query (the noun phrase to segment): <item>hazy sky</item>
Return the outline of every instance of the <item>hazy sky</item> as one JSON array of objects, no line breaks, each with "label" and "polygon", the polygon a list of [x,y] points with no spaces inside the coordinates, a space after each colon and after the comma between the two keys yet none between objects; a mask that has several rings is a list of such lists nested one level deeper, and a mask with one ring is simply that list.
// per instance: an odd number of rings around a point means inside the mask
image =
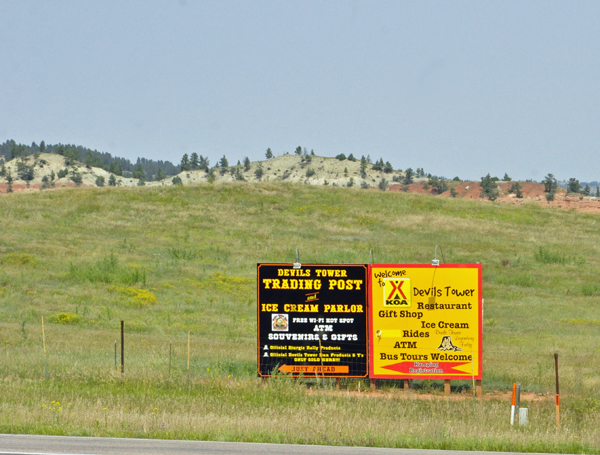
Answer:
[{"label": "hazy sky", "polygon": [[351,153],[389,160],[395,168],[421,167],[435,175],[476,179],[485,174],[540,180],[549,172],[561,179],[600,180],[600,2],[566,1],[345,1],[105,1],[0,1],[0,141],[74,143],[135,160],[138,156],[179,162],[184,152],[208,155],[213,165],[224,153],[231,163],[248,155],[252,160],[263,159],[267,146],[277,155],[292,151],[299,145],[326,156]]}]

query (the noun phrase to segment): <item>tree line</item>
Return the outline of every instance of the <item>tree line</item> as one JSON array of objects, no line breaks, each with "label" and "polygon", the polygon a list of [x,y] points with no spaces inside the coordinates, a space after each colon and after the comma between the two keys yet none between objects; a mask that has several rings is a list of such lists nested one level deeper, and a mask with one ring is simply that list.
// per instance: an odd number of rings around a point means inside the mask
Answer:
[{"label": "tree line", "polygon": [[[0,144],[0,163],[20,157],[36,156],[42,153],[58,154],[64,157],[67,167],[79,162],[89,167],[101,168],[112,174],[108,184],[113,185],[117,184],[114,176],[130,177],[139,179],[142,186],[145,181],[161,180],[184,171],[202,170],[209,174],[210,180],[214,179],[215,171],[223,175],[229,171],[237,180],[246,180],[240,170],[249,171],[252,164],[247,156],[232,167],[224,154],[211,169],[209,159],[196,153],[184,154],[179,165],[166,161],[140,158],[134,163],[128,159],[73,144],[47,144],[42,140],[39,145],[34,142],[30,145],[17,143],[12,139]],[[600,197],[600,186],[598,182],[582,183],[574,177],[561,185],[552,174],[548,174],[543,181],[547,200],[553,200],[558,187],[562,186],[570,193]],[[427,178],[426,187],[434,190],[434,194],[440,194],[450,190],[454,197],[457,193],[450,185],[448,179],[430,174],[426,174],[422,168],[413,169],[409,167],[404,171],[398,169],[404,176],[394,175],[392,180],[405,186],[412,184],[415,178]],[[364,179],[368,168],[389,175],[395,171],[391,163],[381,158],[373,162],[370,156],[361,156],[360,160],[351,153],[347,156],[342,153],[334,157],[341,161],[360,161],[360,173]],[[481,178],[481,197],[494,201],[498,196],[498,177],[492,177],[489,173]],[[299,145],[294,151],[295,155],[302,156],[304,165],[310,164],[315,152]],[[33,169],[20,162],[17,177],[28,182],[33,178]],[[508,193],[515,193],[517,198],[523,197],[521,184],[514,181]],[[254,173],[257,178],[261,179],[264,171],[260,162]],[[271,148],[267,148],[265,155],[266,159],[271,159],[275,156]],[[379,185],[380,189],[386,190],[388,183],[383,177]],[[3,163],[0,170],[0,177],[7,178]],[[513,181],[506,172],[502,181]],[[315,172],[310,167],[307,171],[307,178]],[[457,176],[451,181],[461,181]],[[101,187],[106,182],[97,182]]]},{"label": "tree line", "polygon": [[145,180],[160,180],[168,176],[175,175],[180,172],[180,168],[169,161],[153,160],[139,157],[134,164],[129,159],[113,156],[109,153],[103,152],[72,144],[47,144],[42,140],[39,145],[34,142],[30,145],[17,143],[13,140],[8,140],[0,144],[0,158],[5,161],[20,157],[27,157],[42,153],[58,154],[64,156],[66,165],[70,165],[78,161],[90,167],[98,167],[118,176],[139,178],[141,177]]}]

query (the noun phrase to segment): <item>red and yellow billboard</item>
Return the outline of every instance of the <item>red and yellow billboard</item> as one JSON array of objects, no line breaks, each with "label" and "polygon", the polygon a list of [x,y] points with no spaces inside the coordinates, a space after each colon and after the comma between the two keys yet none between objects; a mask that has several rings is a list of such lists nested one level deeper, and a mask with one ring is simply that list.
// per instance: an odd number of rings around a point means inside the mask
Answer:
[{"label": "red and yellow billboard", "polygon": [[397,264],[393,265],[369,265],[369,275],[370,377],[377,379],[481,379],[482,373],[482,269],[481,264],[448,264],[436,266],[430,265]]}]

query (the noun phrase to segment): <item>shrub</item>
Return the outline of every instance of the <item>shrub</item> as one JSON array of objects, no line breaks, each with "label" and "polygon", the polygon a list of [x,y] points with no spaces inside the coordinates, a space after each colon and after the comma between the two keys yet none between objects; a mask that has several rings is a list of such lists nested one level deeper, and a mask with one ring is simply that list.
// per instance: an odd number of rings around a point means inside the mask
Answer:
[{"label": "shrub", "polygon": [[236,169],[234,176],[236,181],[247,181],[241,172],[240,167],[236,167],[235,169]]},{"label": "shrub", "polygon": [[509,193],[515,193],[517,198],[522,198],[523,196],[523,194],[521,190],[522,188],[521,184],[518,182],[514,182],[509,189]]},{"label": "shrub", "polygon": [[581,291],[582,295],[587,296],[591,296],[600,295],[600,285],[596,284],[585,284],[587,285],[583,285]]},{"label": "shrub", "polygon": [[338,154],[335,158],[341,161],[345,160],[347,159],[345,154],[341,153],[343,154]]},{"label": "shrub", "polygon": [[175,176],[172,180],[173,185],[183,185],[182,179],[178,176]]},{"label": "shrub", "polygon": [[77,186],[81,185],[83,180],[81,174],[78,172],[73,172],[73,173],[70,178]]},{"label": "shrub", "polygon": [[29,166],[19,161],[18,163],[17,161],[17,169],[18,167],[17,173],[20,179],[24,180],[25,181],[30,181],[34,179],[34,166]]},{"label": "shrub", "polygon": [[141,308],[149,306],[155,304],[157,300],[156,295],[152,292],[142,288],[126,287],[112,286],[109,288],[111,291],[118,292],[129,297],[131,306],[137,308]]},{"label": "shrub", "polygon": [[448,186],[446,182],[443,178],[438,178],[437,176],[433,176],[428,179],[428,183],[432,188],[436,190],[436,194],[440,194],[448,190]]},{"label": "shrub", "polygon": [[53,182],[51,182],[50,178],[46,175],[45,174],[42,178],[42,183],[41,190],[49,188],[52,186],[53,186]]},{"label": "shrub", "polygon": [[550,251],[540,246],[538,251],[535,252],[534,256],[536,261],[547,264],[552,263],[564,264],[568,262],[567,258],[563,253],[562,255],[559,253]]},{"label": "shrub", "polygon": [[105,183],[105,178],[102,176],[98,176],[96,179],[95,184],[99,187],[104,187]]},{"label": "shrub", "polygon": [[146,284],[146,274],[145,269],[136,267],[120,267],[118,258],[113,253],[108,257],[97,261],[92,265],[77,265],[71,264],[68,277],[75,281],[80,281],[99,282],[108,284],[119,283],[129,285],[139,283]]},{"label": "shrub", "polygon": [[308,168],[306,171],[306,177],[311,177],[315,175],[315,170],[312,168]]},{"label": "shrub", "polygon": [[18,265],[22,266],[35,264],[35,260],[33,256],[25,253],[9,253],[3,257],[0,261],[1,264],[6,265],[14,265],[12,266]]},{"label": "shrub", "polygon": [[49,322],[59,324],[65,324],[70,325],[79,323],[81,321],[81,317],[77,314],[65,312],[61,312],[50,316],[48,320]]},{"label": "shrub", "polygon": [[378,186],[379,189],[383,191],[387,190],[388,182],[385,178],[382,178],[379,183]]}]

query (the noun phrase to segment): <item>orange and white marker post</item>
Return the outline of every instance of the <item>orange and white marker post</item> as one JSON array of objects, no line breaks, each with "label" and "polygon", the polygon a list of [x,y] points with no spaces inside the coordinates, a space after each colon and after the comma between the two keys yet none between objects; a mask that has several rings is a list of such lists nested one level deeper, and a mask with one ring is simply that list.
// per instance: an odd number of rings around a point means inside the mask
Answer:
[{"label": "orange and white marker post", "polygon": [[516,404],[516,392],[517,384],[513,383],[512,401],[510,418],[510,422],[511,426],[514,425],[515,414]]}]

